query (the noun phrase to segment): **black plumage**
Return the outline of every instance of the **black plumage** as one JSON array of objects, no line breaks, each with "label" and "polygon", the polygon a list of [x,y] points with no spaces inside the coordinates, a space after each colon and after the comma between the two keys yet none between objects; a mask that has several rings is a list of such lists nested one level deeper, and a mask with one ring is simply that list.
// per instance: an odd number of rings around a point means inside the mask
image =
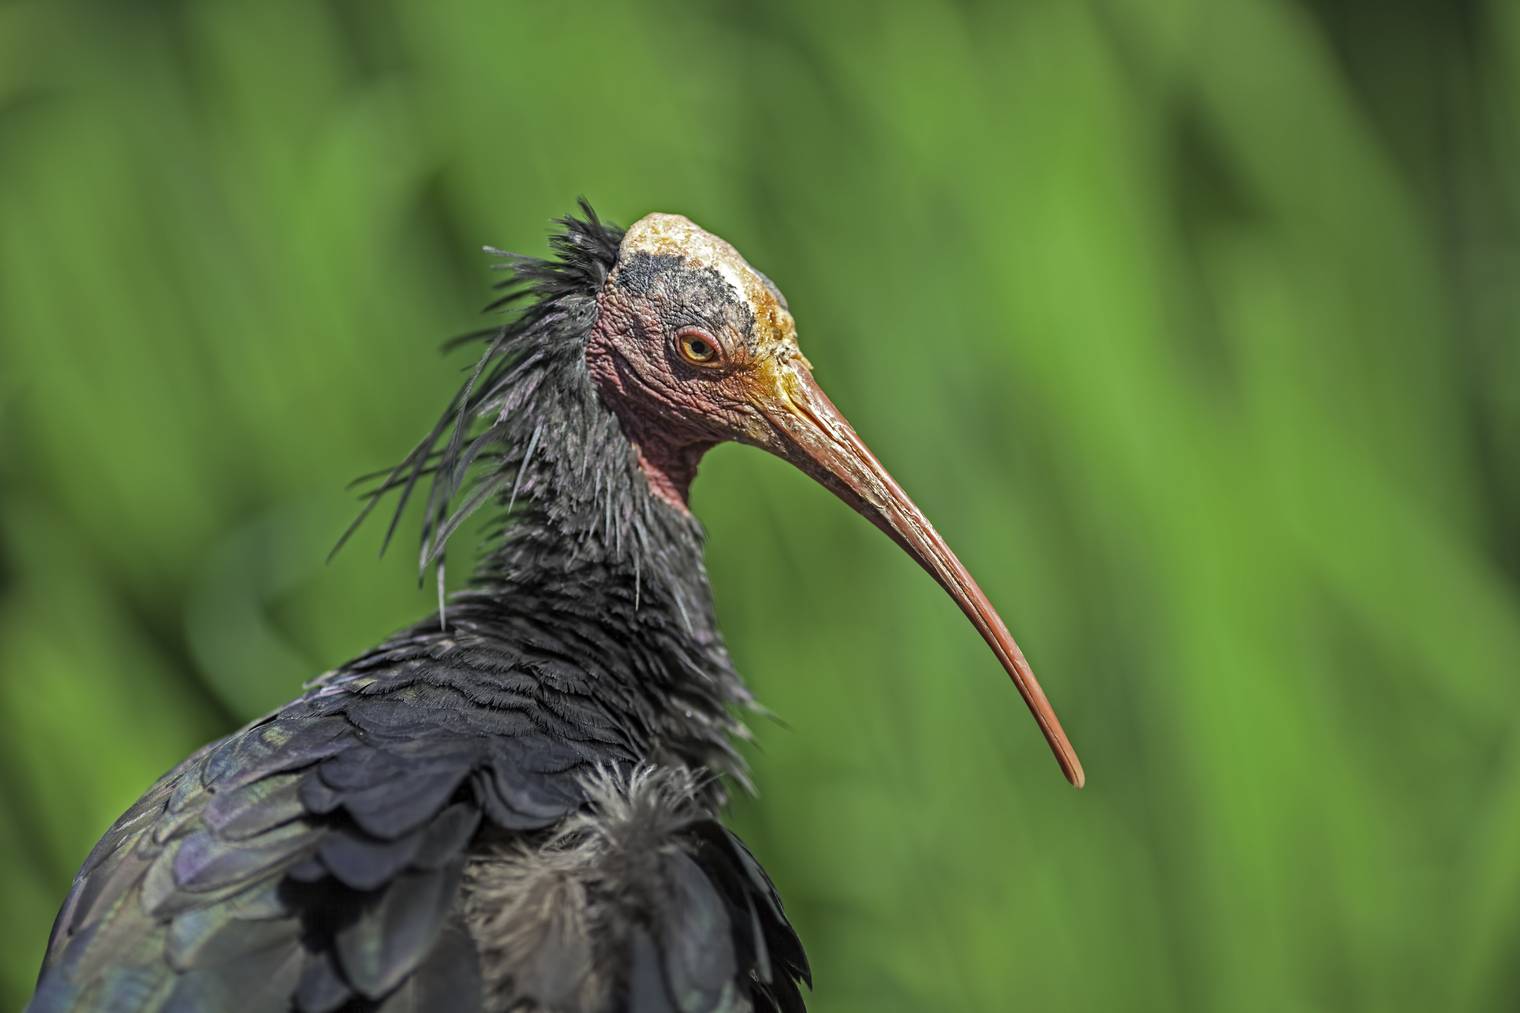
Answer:
[{"label": "black plumage", "polygon": [[[717,821],[728,783],[749,784],[735,741],[746,734],[738,715],[754,706],[718,632],[698,526],[685,501],[701,453],[724,439],[752,443],[796,463],[888,533],[954,597],[1014,679],[1068,777],[1080,786],[1082,768],[1012,637],[963,566],[814,383],[782,295],[728,245],[679,216],[651,214],[625,231],[601,222],[583,201],[582,216],[563,218],[550,260],[505,256],[504,326],[474,336],[487,345],[475,369],[431,431],[396,468],[373,477],[364,514],[392,493],[398,501],[386,541],[411,497],[426,488],[420,566],[438,569],[439,612],[313,682],[301,698],[193,755],[163,778],[114,825],[87,858],[54,925],[32,1010],[266,1010],[783,1011],[801,1010],[809,966],[769,879],[744,845]],[[468,588],[444,600],[442,568],[449,539],[465,518],[491,504],[501,516]]]},{"label": "black plumage", "polygon": [[[745,779],[731,740],[741,727],[731,709],[750,703],[715,626],[697,522],[654,501],[618,420],[596,395],[583,363],[585,339],[622,233],[586,214],[565,220],[551,260],[512,259],[509,304],[529,303],[509,324],[490,333],[479,367],[430,435],[373,493],[409,492],[430,475],[423,565],[440,564],[448,537],[471,510],[494,501],[504,507],[503,527],[469,587],[433,616],[315,682],[302,698],[194,755],[167,775],[113,826],[86,860],[56,923],[32,1009],[383,1009],[583,1008],[696,1009],[799,1009],[808,966],[767,879],[740,843],[715,822],[723,774]],[[638,802],[654,811],[630,815],[640,855],[602,845],[592,863],[647,862],[588,879],[599,921],[540,941],[518,995],[509,981],[483,989],[481,947],[467,918],[460,884],[490,879],[495,856],[517,849],[530,866],[544,848],[570,855],[587,848],[596,784],[604,805],[675,770],[687,789]],[[593,989],[573,980],[576,968],[601,980]],[[576,947],[595,949],[594,961],[575,959]]]}]

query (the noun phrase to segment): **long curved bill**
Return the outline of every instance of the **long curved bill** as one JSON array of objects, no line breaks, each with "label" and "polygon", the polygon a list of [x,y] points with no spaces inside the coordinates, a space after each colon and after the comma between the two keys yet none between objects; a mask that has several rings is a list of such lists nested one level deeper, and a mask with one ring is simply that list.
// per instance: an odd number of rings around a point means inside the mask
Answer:
[{"label": "long curved bill", "polygon": [[1031,712],[1068,781],[1080,789],[1085,782],[1084,770],[1052,707],[1011,634],[976,582],[914,503],[870,451],[804,367],[794,362],[777,365],[777,391],[757,404],[774,431],[775,442],[763,441],[767,449],[791,461],[879,527],[935,578],[966,615],[1001,662]]}]

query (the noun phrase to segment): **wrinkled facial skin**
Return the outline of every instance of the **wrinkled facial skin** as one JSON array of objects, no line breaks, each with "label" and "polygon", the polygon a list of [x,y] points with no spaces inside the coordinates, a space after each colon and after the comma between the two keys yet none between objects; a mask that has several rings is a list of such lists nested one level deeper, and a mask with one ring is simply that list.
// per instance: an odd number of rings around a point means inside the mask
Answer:
[{"label": "wrinkled facial skin", "polygon": [[[701,454],[719,441],[735,440],[775,449],[775,433],[762,408],[783,400],[792,375],[810,368],[797,346],[795,323],[779,290],[728,244],[678,215],[652,214],[634,224],[625,236],[618,262],[599,296],[599,318],[587,347],[587,364],[605,400],[618,412],[657,494],[684,510],[687,488]],[[682,340],[694,340],[713,354],[709,362],[693,362],[681,354]]]}]

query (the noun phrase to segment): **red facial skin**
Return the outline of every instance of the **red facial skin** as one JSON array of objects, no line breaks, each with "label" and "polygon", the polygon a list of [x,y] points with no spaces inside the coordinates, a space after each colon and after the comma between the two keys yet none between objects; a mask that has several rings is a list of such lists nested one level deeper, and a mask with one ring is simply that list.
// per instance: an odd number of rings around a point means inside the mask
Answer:
[{"label": "red facial skin", "polygon": [[658,362],[669,343],[658,339],[667,330],[648,303],[632,299],[609,285],[599,298],[600,313],[586,350],[586,364],[604,400],[617,412],[626,434],[635,446],[643,470],[655,495],[682,512],[688,512],[687,498],[702,455],[723,438],[712,433],[705,420],[716,415],[718,408],[705,385],[681,382],[675,375],[676,364]]}]

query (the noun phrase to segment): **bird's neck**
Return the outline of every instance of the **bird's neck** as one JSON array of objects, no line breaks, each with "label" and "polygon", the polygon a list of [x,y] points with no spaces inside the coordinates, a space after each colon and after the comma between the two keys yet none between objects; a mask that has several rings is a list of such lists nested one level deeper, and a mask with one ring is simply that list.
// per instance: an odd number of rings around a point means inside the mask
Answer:
[{"label": "bird's neck", "polygon": [[664,439],[652,433],[641,433],[635,428],[630,434],[638,464],[654,496],[682,515],[689,515],[689,491],[702,456],[713,445],[709,442],[681,442]]},{"label": "bird's neck", "polygon": [[568,656],[554,670],[566,693],[585,694],[647,734],[650,756],[743,776],[742,765],[729,740],[743,730],[732,709],[753,704],[718,632],[712,594],[704,564],[702,528],[684,505],[689,473],[668,475],[671,486],[663,488],[651,477],[648,460],[600,398],[580,362],[539,388],[541,395],[506,440],[518,477],[507,525],[484,557],[471,586],[449,605],[449,625],[511,634],[492,640],[563,644]]},{"label": "bird's neck", "polygon": [[667,607],[684,614],[682,625],[700,640],[717,636],[710,589],[703,561],[703,531],[685,503],[700,452],[669,445],[637,426],[631,427],[608,408],[581,360],[561,365],[554,378],[536,383],[539,394],[531,409],[512,421],[502,441],[509,449],[502,463],[516,474],[506,498],[510,517],[476,573],[477,583],[507,591],[523,585],[561,585],[584,592],[586,580],[594,576],[603,605],[627,604],[629,608],[654,613]]}]

